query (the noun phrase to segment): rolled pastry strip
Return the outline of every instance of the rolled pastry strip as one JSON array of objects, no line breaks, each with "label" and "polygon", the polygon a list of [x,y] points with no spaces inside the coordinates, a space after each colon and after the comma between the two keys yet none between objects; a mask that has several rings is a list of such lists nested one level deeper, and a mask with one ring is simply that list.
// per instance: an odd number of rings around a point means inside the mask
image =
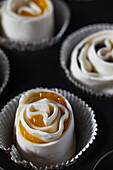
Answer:
[{"label": "rolled pastry strip", "polygon": [[113,94],[113,31],[111,30],[103,30],[105,31],[98,32],[91,35],[82,40],[74,49],[71,56],[71,60],[70,69],[72,74],[74,78],[88,87],[92,89],[96,92],[100,92],[108,94],[109,93]]},{"label": "rolled pastry strip", "polygon": [[5,35],[9,38],[16,41],[21,41],[25,42],[30,41],[39,41],[39,42],[43,39],[47,38],[51,38],[54,34],[54,9],[51,0],[7,0],[3,5],[1,11],[1,25]]},{"label": "rolled pastry strip", "polygon": [[14,128],[14,134],[16,138],[17,147],[20,154],[22,158],[28,161],[30,161],[39,167],[49,166],[53,164],[54,165],[58,163],[66,162],[68,160],[74,155],[75,151],[75,142],[74,125],[74,121],[73,112],[71,107],[69,103],[64,97],[57,93],[47,90],[32,90],[28,92],[21,96],[18,108],[17,109]]}]

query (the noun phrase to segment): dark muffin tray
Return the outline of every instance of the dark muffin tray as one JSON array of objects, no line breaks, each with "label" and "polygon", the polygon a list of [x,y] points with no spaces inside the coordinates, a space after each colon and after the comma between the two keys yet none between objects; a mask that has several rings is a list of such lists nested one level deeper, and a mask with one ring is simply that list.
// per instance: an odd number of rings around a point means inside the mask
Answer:
[{"label": "dark muffin tray", "polygon": [[[108,98],[104,98],[92,96],[85,93],[76,88],[73,84],[69,82],[64,73],[60,65],[60,61],[59,60],[61,45],[63,41],[69,34],[82,27],[90,24],[101,23],[113,23],[113,2],[105,0],[105,2],[100,0],[81,0],[83,1],[77,0],[67,0],[67,4],[69,5],[71,12],[71,21],[69,26],[61,41],[55,45],[49,48],[38,51],[32,52],[21,52],[7,49],[3,47],[2,48],[6,54],[9,60],[10,64],[10,78],[8,83],[6,87],[0,96],[0,109],[11,99],[15,96],[22,92],[32,88],[41,87],[46,87],[50,88],[54,87],[64,89],[73,93],[84,100],[91,106],[95,113],[98,126],[98,133],[94,142],[82,156],[77,160],[75,164],[64,169],[75,170],[73,169],[80,170],[92,170],[101,157],[113,148],[113,97]],[[7,154],[0,150],[0,169],[10,170],[18,170],[20,169],[25,170],[25,168],[16,164],[12,161],[10,159]],[[113,154],[110,154],[107,159],[102,159],[102,163],[106,165],[113,160]],[[101,166],[97,164],[97,169],[106,169],[107,166]],[[111,165],[108,169],[113,169],[113,162]]]}]

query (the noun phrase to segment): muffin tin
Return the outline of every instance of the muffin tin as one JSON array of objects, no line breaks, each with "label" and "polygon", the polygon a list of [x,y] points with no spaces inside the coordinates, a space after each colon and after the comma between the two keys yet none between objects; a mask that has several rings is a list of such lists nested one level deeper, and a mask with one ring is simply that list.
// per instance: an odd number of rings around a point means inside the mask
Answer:
[{"label": "muffin tin", "polygon": [[[77,88],[71,83],[68,80],[65,75],[60,66],[59,57],[60,49],[62,42],[59,43],[53,46],[53,45],[49,48],[44,49],[40,51],[28,52],[22,52],[22,50],[16,51],[14,49],[10,50],[4,48],[4,51],[8,57],[10,63],[11,71],[11,75],[10,80],[7,87],[4,92],[0,98],[0,108],[2,109],[5,104],[12,98],[22,92],[32,88],[41,86],[50,88],[55,87],[64,89],[73,93],[81,98],[87,102],[86,107],[91,106],[94,111],[95,117],[97,121],[98,127],[98,134],[95,140],[91,146],[87,150],[83,149],[83,153],[80,152],[81,157],[78,157],[76,161],[73,160],[67,163],[68,166],[64,169],[68,169],[72,170],[75,169],[80,170],[84,169],[85,170],[93,169],[93,168],[100,157],[104,153],[112,148],[113,139],[112,130],[113,130],[112,126],[113,118],[112,114],[113,107],[112,102],[112,98],[98,98],[98,96],[93,96],[83,92]],[[102,22],[113,22],[110,11],[112,11],[112,5],[107,7],[108,13],[108,17],[106,16],[104,11],[106,10],[107,2],[103,3],[103,8],[101,9],[101,3],[96,1],[83,2],[75,1],[67,1],[70,8],[72,14],[72,18],[69,26],[64,38],[71,33],[79,28],[85,25],[97,23]],[[17,169],[29,169],[26,167],[24,167],[15,163],[14,160],[15,157],[10,158],[7,154],[0,150],[0,167],[4,169],[12,169],[10,170]],[[8,153],[11,151],[10,148],[4,151]],[[15,152],[11,152],[14,157]],[[58,165],[54,168],[59,169]],[[15,108],[8,103],[13,109]],[[13,146],[13,151],[16,149]],[[6,45],[1,47],[7,47]],[[8,107],[6,106],[6,112]],[[100,14],[100,9],[102,10]],[[47,167],[44,168],[47,169]]]}]

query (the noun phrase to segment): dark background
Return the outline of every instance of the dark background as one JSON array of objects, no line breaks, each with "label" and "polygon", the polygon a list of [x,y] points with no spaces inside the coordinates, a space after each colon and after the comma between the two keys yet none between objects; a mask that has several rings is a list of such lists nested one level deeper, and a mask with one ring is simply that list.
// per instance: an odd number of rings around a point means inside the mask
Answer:
[{"label": "dark background", "polygon": [[[72,170],[76,168],[76,170],[91,170],[98,159],[102,155],[107,151],[113,148],[113,99],[107,99],[97,98],[93,96],[90,96],[84,93],[77,89],[74,85],[69,82],[60,66],[59,57],[61,45],[66,36],[78,29],[89,24],[100,23],[113,23],[113,2],[108,0],[104,1],[98,0],[83,1],[67,0],[67,2],[71,10],[72,15],[70,24],[62,40],[57,44],[50,48],[41,51],[33,52],[19,52],[8,50],[2,48],[6,54],[9,60],[10,64],[10,77],[9,81],[0,98],[0,109],[12,98],[22,92],[32,88],[41,87],[49,87],[47,88],[55,87],[59,88],[64,89],[73,93],[81,98],[87,102],[92,108],[95,112],[96,118],[98,125],[98,134],[95,141],[90,147],[79,159],[75,164],[67,168],[68,169]],[[17,169],[25,169],[22,167],[17,165],[13,162],[9,160],[11,159],[2,151],[0,151],[0,166],[5,169],[12,169],[10,170]],[[100,169],[113,169],[113,158],[112,156],[110,162],[107,160],[104,164],[103,168],[97,168]],[[109,167],[111,163],[112,167]],[[107,165],[108,162],[110,163]]]}]

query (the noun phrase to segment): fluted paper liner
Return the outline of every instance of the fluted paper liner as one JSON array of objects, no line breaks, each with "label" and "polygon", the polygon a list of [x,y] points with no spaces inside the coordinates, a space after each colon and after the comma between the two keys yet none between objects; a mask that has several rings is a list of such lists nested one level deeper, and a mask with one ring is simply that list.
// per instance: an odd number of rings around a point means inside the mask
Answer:
[{"label": "fluted paper liner", "polygon": [[9,77],[9,71],[10,73],[9,69],[10,70],[9,66],[9,62],[4,52],[0,49],[0,95],[1,93],[4,89],[8,81]]},{"label": "fluted paper liner", "polygon": [[[15,50],[24,51],[26,50],[31,51],[29,50],[33,51],[50,47],[58,42],[59,42],[66,30],[69,24],[70,20],[70,14],[71,16],[70,10],[66,3],[64,1],[60,0],[52,0],[53,4],[54,4],[55,18],[55,35],[51,38],[42,39],[42,41],[38,42],[36,41],[28,42],[14,41],[8,38],[7,38],[2,34],[0,34],[0,45],[1,45],[7,48]],[[0,2],[0,7],[1,7],[6,0],[2,0],[2,2]],[[3,33],[2,29],[1,32]]]},{"label": "fluted paper liner", "polygon": [[92,89],[87,87],[81,83],[76,80],[72,75],[69,66],[70,68],[69,64],[70,65],[71,54],[75,46],[81,41],[88,36],[94,33],[104,30],[113,30],[113,24],[95,24],[87,26],[86,26],[76,31],[67,37],[64,41],[61,48],[60,57],[60,62],[61,66],[63,69],[66,75],[66,76],[70,82],[71,82],[78,88],[84,92],[89,93],[87,94],[93,95],[97,97],[112,97],[113,95],[109,94],[105,94],[100,92],[101,93],[97,92],[99,93],[93,91]]},{"label": "fluted paper liner", "polygon": [[[71,105],[73,110],[75,122],[75,127],[76,143],[76,147],[77,149],[75,155],[71,160],[67,160],[67,162],[62,162],[62,164],[58,164],[55,166],[51,165],[50,167],[46,167],[44,168],[40,167],[40,169],[48,169],[59,168],[57,169],[63,168],[75,163],[78,158],[86,151],[93,142],[97,133],[97,125],[96,121],[94,117],[95,117],[94,113],[90,107],[83,101],[73,94],[64,90],[58,89],[54,88],[56,89],[50,89],[62,95],[67,98]],[[39,169],[31,163],[24,160],[21,160],[21,158],[17,150],[15,145],[11,142],[11,137],[13,130],[15,115],[17,107],[18,107],[20,95],[13,99],[5,105],[0,114],[0,148],[6,152],[10,154],[11,158],[15,163],[23,165],[23,166],[35,169]],[[43,88],[38,88],[39,90],[43,90]]]}]

